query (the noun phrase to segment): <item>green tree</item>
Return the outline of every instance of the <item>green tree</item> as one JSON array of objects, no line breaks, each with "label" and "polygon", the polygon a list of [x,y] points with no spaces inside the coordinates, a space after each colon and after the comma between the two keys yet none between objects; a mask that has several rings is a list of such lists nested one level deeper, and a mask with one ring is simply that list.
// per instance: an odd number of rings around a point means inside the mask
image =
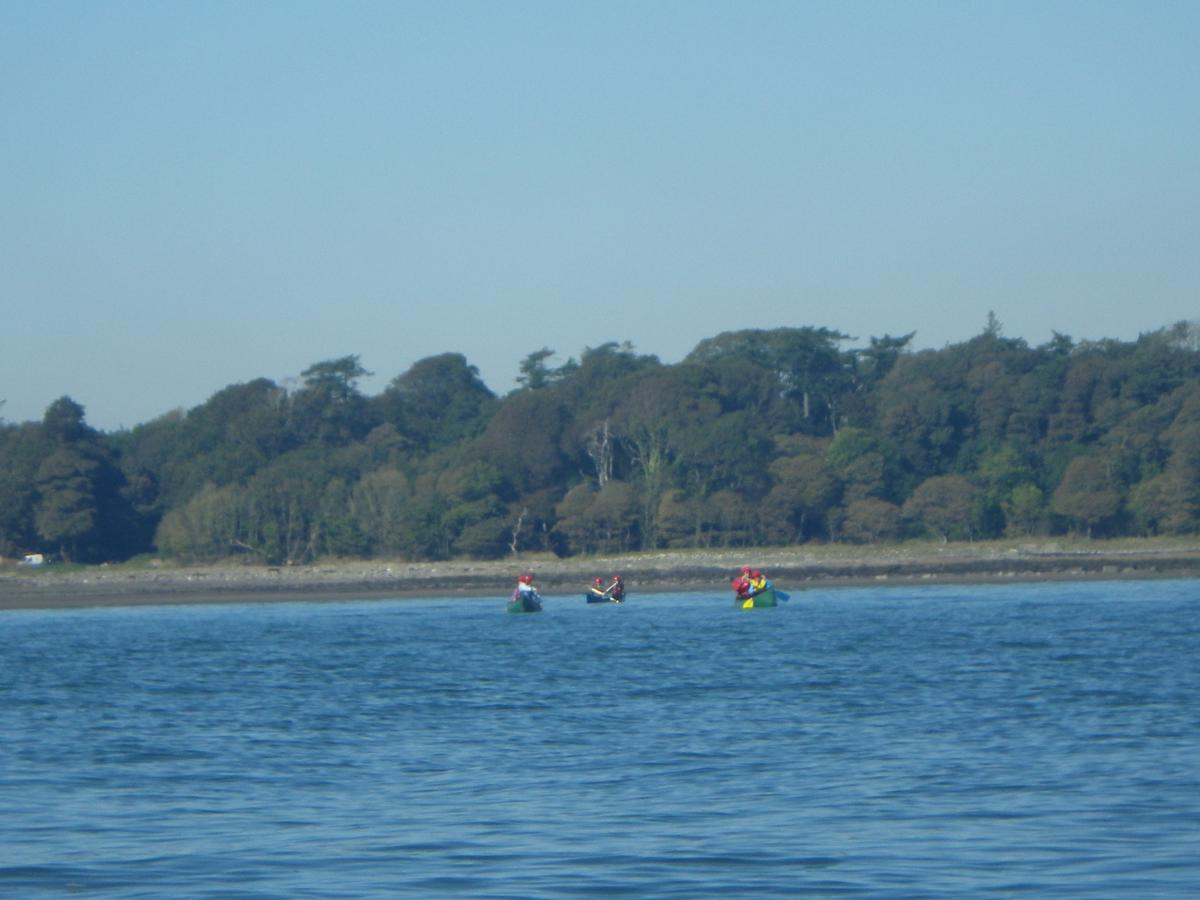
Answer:
[{"label": "green tree", "polygon": [[561,482],[568,472],[567,459],[561,448],[570,422],[567,409],[556,394],[545,391],[530,391],[510,396],[493,415],[477,444],[476,452],[501,472],[519,493],[531,493]]},{"label": "green tree", "polygon": [[1052,497],[1052,508],[1054,512],[1071,520],[1086,531],[1088,538],[1092,536],[1094,527],[1110,522],[1119,513],[1122,500],[1121,495],[1113,484],[1105,460],[1094,456],[1082,456],[1072,460]]},{"label": "green tree", "polygon": [[717,490],[729,488],[747,497],[759,498],[765,495],[771,484],[768,468],[773,452],[772,434],[747,410],[720,413],[712,399],[704,398],[680,411],[681,415],[672,425],[672,461],[679,480],[696,496],[706,496]]},{"label": "green tree", "polygon": [[879,386],[879,429],[877,437],[895,448],[902,464],[918,480],[952,471],[961,448],[974,436],[974,399],[966,382],[967,369],[973,358],[966,349],[952,348],[944,351],[924,351],[902,357]]},{"label": "green tree", "polygon": [[242,506],[237,489],[230,485],[220,487],[209,484],[185,503],[166,512],[158,524],[154,539],[155,546],[162,555],[179,559],[186,562],[218,561],[246,548],[241,539],[243,535],[240,523],[243,516]]},{"label": "green tree", "polygon": [[408,517],[413,505],[414,493],[411,479],[397,468],[385,467],[365,474],[352,488],[349,500],[349,512],[359,533],[365,536],[368,542],[368,552],[374,555],[405,555],[410,549],[407,540],[407,530],[415,524]]},{"label": "green tree", "polygon": [[[507,531],[507,508],[503,498],[511,493],[511,487],[494,465],[472,460],[464,460],[443,470],[437,478],[437,493],[441,501],[441,516],[442,526],[449,544],[445,550],[445,554],[467,554],[484,552],[491,557],[502,555]],[[466,541],[460,545],[461,535],[470,528]]]},{"label": "green tree", "polygon": [[520,373],[516,380],[523,389],[530,390],[538,390],[546,387],[562,376],[561,372],[547,368],[546,361],[554,356],[555,351],[547,347],[529,354],[521,362],[519,368]]},{"label": "green tree", "polygon": [[1005,444],[982,456],[979,461],[976,474],[986,492],[998,499],[1006,497],[1020,484],[1032,481],[1035,473],[1034,468],[1027,454],[1014,444]]},{"label": "green tree", "polygon": [[293,416],[297,433],[303,441],[316,440],[332,445],[340,445],[364,437],[376,423],[371,419],[367,400],[357,389],[358,380],[371,374],[360,364],[358,355],[351,355],[317,363],[303,371],[304,387],[293,397]]},{"label": "green tree", "polygon": [[508,527],[508,551],[515,555],[528,551],[560,551],[561,547],[556,544],[553,530],[556,520],[555,505],[561,498],[558,486],[525,494],[510,504],[507,517]]},{"label": "green tree", "polygon": [[722,547],[741,547],[756,544],[762,529],[759,522],[760,514],[757,506],[735,491],[727,489],[717,491],[707,498],[704,528],[707,544]]},{"label": "green tree", "polygon": [[59,445],[77,443],[83,440],[96,437],[94,433],[86,424],[84,407],[67,396],[63,396],[52,403],[45,411],[42,423],[42,427],[47,440]]},{"label": "green tree", "polygon": [[1031,536],[1039,532],[1044,524],[1046,514],[1044,494],[1037,485],[1030,483],[1023,483],[1014,487],[1003,503],[1003,510],[1006,520],[1008,533]]},{"label": "green tree", "polygon": [[874,543],[896,539],[900,533],[901,511],[896,505],[875,497],[867,497],[850,502],[841,517],[840,532],[842,538],[855,543]]},{"label": "green tree", "polygon": [[685,363],[710,365],[724,360],[737,359],[744,367],[754,365],[772,372],[783,395],[798,404],[801,429],[808,433],[830,434],[840,426],[839,412],[844,397],[853,391],[853,356],[840,352],[839,343],[850,340],[849,336],[826,328],[805,328],[754,329],[723,333],[700,342],[685,359]]},{"label": "green tree", "polygon": [[166,510],[181,505],[208,484],[219,485],[245,482],[254,474],[297,445],[289,429],[290,404],[285,390],[266,378],[231,385],[213,394],[206,402],[184,413],[178,410],[138,426],[121,439],[120,462],[128,480],[153,483],[153,494],[140,499],[147,512],[156,517]]},{"label": "green tree", "polygon": [[400,513],[400,526],[397,536],[398,545],[388,552],[398,552],[402,558],[412,560],[445,558],[448,554],[451,541],[443,520],[445,504],[444,499],[436,490],[437,478],[436,473],[422,472],[414,479],[412,497],[405,504]]},{"label": "green tree", "polygon": [[1034,482],[1036,476],[1034,464],[1029,452],[1009,442],[982,453],[972,478],[979,486],[973,502],[972,530],[982,537],[994,537],[1004,532],[1007,525],[1008,503],[1013,491],[1018,485]]},{"label": "green tree", "polygon": [[826,526],[825,513],[838,502],[842,486],[831,468],[819,452],[802,455],[781,457],[771,463],[770,470],[775,482],[762,505],[763,516],[777,529],[778,539],[785,543],[805,540],[815,535]]},{"label": "green tree", "polygon": [[51,451],[40,426],[35,423],[26,423],[19,426],[0,426],[0,555],[13,556],[35,549],[39,546],[35,521],[35,510],[38,498],[36,477],[41,463]]},{"label": "green tree", "polygon": [[326,482],[319,498],[315,519],[314,554],[321,557],[330,556],[342,558],[360,558],[370,554],[371,542],[352,513],[351,503],[352,487],[343,477],[335,476]]},{"label": "green tree", "polygon": [[1172,326],[1140,335],[1134,344],[1120,388],[1122,394],[1139,406],[1151,404],[1200,375],[1200,355],[1195,344],[1196,335],[1200,332],[1195,323],[1179,322]]},{"label": "green tree", "polygon": [[611,479],[597,493],[590,510],[593,525],[597,538],[597,546],[602,552],[617,553],[626,552],[639,546],[639,524],[641,520],[641,506],[636,491],[629,483]]},{"label": "green tree", "polygon": [[561,537],[562,544],[572,553],[594,553],[598,545],[598,536],[593,521],[592,510],[598,491],[585,482],[570,489],[556,507],[556,520],[555,529]]},{"label": "green tree", "polygon": [[845,502],[851,502],[868,497],[889,499],[895,496],[897,475],[892,461],[894,457],[876,435],[863,429],[846,427],[830,442],[826,456],[826,462],[834,475],[843,486]]},{"label": "green tree", "polygon": [[1175,392],[1180,402],[1178,411],[1170,425],[1162,435],[1168,454],[1163,471],[1157,475],[1141,482],[1135,495],[1137,500],[1133,510],[1143,527],[1152,523],[1154,528],[1169,533],[1194,533],[1200,526],[1200,384],[1193,389]]},{"label": "green tree", "polygon": [[41,426],[47,455],[41,460],[34,478],[37,495],[34,511],[34,522],[38,536],[65,558],[83,562],[94,562],[129,555],[131,544],[140,533],[139,523],[123,491],[124,478],[99,434],[85,424],[83,406],[64,396],[48,407]]},{"label": "green tree", "polygon": [[319,530],[315,528],[324,479],[315,466],[307,465],[312,459],[289,455],[256,475],[245,487],[238,546],[257,551],[267,563],[293,565],[312,561],[316,556]]},{"label": "green tree", "polygon": [[867,387],[877,385],[892,369],[907,350],[916,332],[914,331],[900,336],[885,335],[881,337],[871,337],[867,348],[853,352],[855,378],[859,384]]},{"label": "green tree", "polygon": [[565,537],[569,546],[574,552],[589,553],[605,552],[610,553],[625,552],[638,546],[638,526],[641,515],[641,505],[632,486],[622,481],[611,480],[600,490],[595,490],[586,484],[577,486],[567,493],[557,508],[558,520],[556,527]]},{"label": "green tree", "polygon": [[468,364],[463,354],[446,353],[421,359],[393,380],[378,400],[377,409],[383,420],[391,423],[419,449],[429,452],[475,437],[482,432],[497,405],[495,396],[480,379],[477,367]]},{"label": "green tree", "polygon": [[1113,343],[1078,346],[1070,358],[1059,390],[1057,410],[1050,417],[1047,436],[1050,441],[1062,445],[1093,444],[1101,436],[1114,413],[1131,409],[1136,405],[1129,400],[1121,401],[1121,385],[1126,369],[1121,360],[1126,353],[1125,349]]},{"label": "green tree", "polygon": [[904,517],[918,523],[944,543],[951,539],[972,539],[972,509],[976,489],[965,477],[957,475],[933,476],[921,483],[904,504],[902,509]]},{"label": "green tree", "polygon": [[100,467],[98,461],[72,449],[61,448],[54,451],[44,460],[37,473],[36,480],[39,498],[35,514],[37,534],[65,559],[87,561],[95,555],[96,532],[100,517],[95,487]]},{"label": "green tree", "polygon": [[696,544],[703,514],[701,504],[697,503],[682,489],[674,488],[663,492],[656,515],[659,542],[662,546],[670,548],[689,547]]},{"label": "green tree", "polygon": [[583,409],[598,397],[602,403],[609,399],[611,385],[639,372],[662,368],[657,357],[637,354],[632,343],[627,341],[621,343],[608,342],[595,347],[585,348],[577,364],[573,359],[555,372],[564,397],[569,404]]},{"label": "green tree", "polygon": [[1136,484],[1130,494],[1129,506],[1141,531],[1146,535],[1195,533],[1199,511],[1196,499],[1196,486],[1181,478],[1175,472],[1164,472]]},{"label": "green tree", "polygon": [[479,559],[500,559],[508,553],[511,536],[510,523],[506,515],[499,514],[476,521],[464,526],[454,541],[454,550],[457,555]]},{"label": "green tree", "polygon": [[663,492],[672,485],[673,433],[672,424],[683,398],[677,386],[664,373],[654,372],[640,378],[629,386],[629,392],[614,414],[615,426],[633,464],[641,506],[641,531],[648,547],[655,547],[657,540],[655,518]]},{"label": "green tree", "polygon": [[368,468],[398,468],[415,460],[413,442],[399,432],[392,423],[385,423],[374,427],[364,440],[363,444],[368,456],[369,462]]}]

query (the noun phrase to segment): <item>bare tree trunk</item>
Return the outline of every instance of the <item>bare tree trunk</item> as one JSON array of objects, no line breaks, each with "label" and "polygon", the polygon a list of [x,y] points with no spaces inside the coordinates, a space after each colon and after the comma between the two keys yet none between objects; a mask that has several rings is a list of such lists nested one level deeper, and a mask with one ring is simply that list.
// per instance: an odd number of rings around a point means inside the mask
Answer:
[{"label": "bare tree trunk", "polygon": [[528,511],[528,507],[523,507],[511,532],[510,551],[513,556],[518,555],[519,541],[519,537],[523,524],[524,519]]},{"label": "bare tree trunk", "polygon": [[589,435],[585,444],[585,449],[595,466],[597,474],[598,486],[601,490],[612,477],[613,461],[613,449],[609,422],[607,418],[601,425],[597,425]]}]

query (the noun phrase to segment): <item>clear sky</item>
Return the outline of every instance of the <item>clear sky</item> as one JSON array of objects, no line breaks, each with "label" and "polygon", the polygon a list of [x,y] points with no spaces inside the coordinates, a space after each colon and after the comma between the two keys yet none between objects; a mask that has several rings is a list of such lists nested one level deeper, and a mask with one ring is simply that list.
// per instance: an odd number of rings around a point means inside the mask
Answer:
[{"label": "clear sky", "polygon": [[85,406],[90,424],[108,431],[197,405],[225,386],[263,376],[284,383],[315,362],[355,353],[374,375],[360,386],[372,395],[425,355],[461,351],[497,394],[512,389],[521,358],[547,345],[558,352],[551,365],[608,341],[626,341],[673,364],[705,337],[748,327],[827,326],[859,338],[915,331],[915,348],[939,347],[978,335],[993,310],[1007,334],[1040,345],[1058,331],[1078,339],[1125,339],[1200,314],[1200,2],[746,2],[560,2],[276,2],[8,2],[0,4],[0,395],[4,420],[35,420],[64,393]]}]

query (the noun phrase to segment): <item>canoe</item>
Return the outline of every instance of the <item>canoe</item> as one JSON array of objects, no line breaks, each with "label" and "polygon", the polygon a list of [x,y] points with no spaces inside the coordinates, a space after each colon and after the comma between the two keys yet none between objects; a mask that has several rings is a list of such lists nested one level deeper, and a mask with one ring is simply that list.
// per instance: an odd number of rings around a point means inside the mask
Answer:
[{"label": "canoe", "polygon": [[597,604],[600,603],[620,603],[624,601],[610,596],[588,592],[584,596],[587,603]]},{"label": "canoe", "polygon": [[542,605],[539,597],[532,595],[523,595],[511,598],[508,602],[506,608],[508,613],[529,613],[542,611]]},{"label": "canoe", "polygon": [[775,590],[772,588],[767,588],[762,591],[749,598],[741,599],[742,598],[735,599],[735,606],[742,609],[769,608],[777,606],[777,599]]}]

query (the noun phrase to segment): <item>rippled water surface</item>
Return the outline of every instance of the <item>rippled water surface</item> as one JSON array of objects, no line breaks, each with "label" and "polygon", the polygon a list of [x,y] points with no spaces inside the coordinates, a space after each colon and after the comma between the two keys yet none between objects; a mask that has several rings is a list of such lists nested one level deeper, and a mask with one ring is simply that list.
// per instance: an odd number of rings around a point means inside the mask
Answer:
[{"label": "rippled water surface", "polygon": [[737,611],[723,593],[634,596],[624,606],[587,606],[580,597],[549,597],[541,615],[506,616],[502,599],[379,601],[10,612],[0,615],[0,896],[83,895],[132,897],[557,896],[930,896],[951,894],[1114,897],[1193,896],[1200,881],[1200,582],[1166,581],[810,591],[773,610]]}]

